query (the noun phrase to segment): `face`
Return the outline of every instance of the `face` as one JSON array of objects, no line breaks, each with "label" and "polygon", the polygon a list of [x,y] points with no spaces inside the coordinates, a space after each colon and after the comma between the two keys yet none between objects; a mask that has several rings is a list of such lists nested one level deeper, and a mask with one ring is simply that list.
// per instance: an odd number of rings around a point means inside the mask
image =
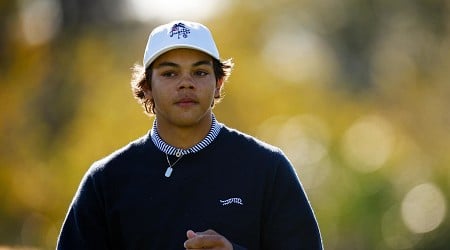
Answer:
[{"label": "face", "polygon": [[218,95],[222,82],[216,80],[214,73],[212,60],[211,56],[199,51],[190,49],[176,49],[165,53],[156,59],[153,63],[151,81],[151,90],[148,90],[146,94],[155,101],[155,114],[158,121],[158,126],[165,126],[165,128],[179,128],[201,126],[210,126],[212,104],[214,101],[214,96]]}]

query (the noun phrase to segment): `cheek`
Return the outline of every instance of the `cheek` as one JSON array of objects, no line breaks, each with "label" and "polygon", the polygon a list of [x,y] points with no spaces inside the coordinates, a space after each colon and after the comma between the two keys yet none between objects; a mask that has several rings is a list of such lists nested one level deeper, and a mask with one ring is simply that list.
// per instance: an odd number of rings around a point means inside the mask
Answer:
[{"label": "cheek", "polygon": [[152,78],[152,79],[151,83],[149,83],[147,92],[149,96],[153,99],[158,99],[158,96],[161,95],[161,88],[157,80],[156,80]]},{"label": "cheek", "polygon": [[202,89],[199,91],[206,99],[206,97],[213,98],[217,95],[216,86],[209,83],[209,84],[202,85]]},{"label": "cheek", "polygon": [[166,103],[171,102],[169,101],[173,99],[173,96],[170,94],[174,92],[173,91],[169,91],[161,88],[155,88],[155,86],[151,92],[151,97],[155,103],[156,104],[163,105],[161,104]]}]

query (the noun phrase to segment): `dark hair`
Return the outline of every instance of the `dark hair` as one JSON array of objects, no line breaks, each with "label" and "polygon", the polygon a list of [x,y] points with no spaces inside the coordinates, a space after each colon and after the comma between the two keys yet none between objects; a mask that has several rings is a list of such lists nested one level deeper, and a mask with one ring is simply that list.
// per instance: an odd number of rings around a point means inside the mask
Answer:
[{"label": "dark hair", "polygon": [[[144,70],[144,66],[139,64],[135,64],[132,68],[131,88],[134,98],[142,105],[144,109],[146,114],[150,116],[155,114],[154,109],[154,103],[153,99],[149,98],[145,95],[145,91],[151,90],[151,84],[152,64]],[[234,64],[231,59],[220,61],[214,58],[213,59],[213,68],[216,80],[216,82],[220,80],[226,81],[231,74]],[[219,102],[222,98],[222,92],[223,84],[218,96],[215,96],[214,104]]]}]

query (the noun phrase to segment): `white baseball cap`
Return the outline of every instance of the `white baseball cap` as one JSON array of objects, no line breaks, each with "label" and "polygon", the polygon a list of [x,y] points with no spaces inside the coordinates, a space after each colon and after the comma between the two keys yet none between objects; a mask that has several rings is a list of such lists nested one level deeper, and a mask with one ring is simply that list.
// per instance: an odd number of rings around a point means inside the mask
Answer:
[{"label": "white baseball cap", "polygon": [[144,55],[143,64],[146,69],[157,57],[170,50],[180,48],[186,48],[198,50],[210,55],[214,58],[220,60],[219,53],[211,33],[207,27],[199,23],[192,22],[188,21],[178,20],[157,27],[150,33]]}]

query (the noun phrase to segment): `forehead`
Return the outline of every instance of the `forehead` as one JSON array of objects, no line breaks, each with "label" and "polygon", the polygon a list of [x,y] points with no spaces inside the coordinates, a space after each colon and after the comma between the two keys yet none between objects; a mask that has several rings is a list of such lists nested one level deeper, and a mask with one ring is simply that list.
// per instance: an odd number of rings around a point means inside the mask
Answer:
[{"label": "forehead", "polygon": [[161,55],[155,60],[153,64],[156,65],[160,64],[162,62],[167,62],[167,61],[171,62],[182,63],[186,62],[186,63],[202,61],[211,61],[212,63],[212,57],[209,55],[203,52],[197,50],[191,49],[180,48],[178,49],[174,49],[167,52]]}]

